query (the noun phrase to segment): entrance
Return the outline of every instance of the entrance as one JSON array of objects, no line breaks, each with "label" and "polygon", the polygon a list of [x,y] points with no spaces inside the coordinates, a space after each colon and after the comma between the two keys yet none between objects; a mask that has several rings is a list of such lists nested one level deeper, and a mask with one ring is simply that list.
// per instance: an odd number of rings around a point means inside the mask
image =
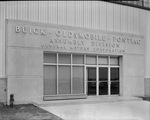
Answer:
[{"label": "entrance", "polygon": [[119,68],[117,67],[88,67],[87,65],[87,95],[118,95],[119,93]]}]

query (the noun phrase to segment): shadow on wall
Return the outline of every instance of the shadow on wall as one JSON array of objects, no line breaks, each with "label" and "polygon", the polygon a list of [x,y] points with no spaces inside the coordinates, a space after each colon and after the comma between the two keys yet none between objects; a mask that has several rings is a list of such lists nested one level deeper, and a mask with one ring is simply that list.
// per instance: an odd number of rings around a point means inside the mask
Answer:
[{"label": "shadow on wall", "polygon": [[143,100],[150,101],[150,97],[141,97]]},{"label": "shadow on wall", "polygon": [[145,86],[144,84],[145,91],[144,98],[147,99],[149,98],[150,100],[150,78],[145,78],[145,82],[144,80],[145,84],[144,82]]}]

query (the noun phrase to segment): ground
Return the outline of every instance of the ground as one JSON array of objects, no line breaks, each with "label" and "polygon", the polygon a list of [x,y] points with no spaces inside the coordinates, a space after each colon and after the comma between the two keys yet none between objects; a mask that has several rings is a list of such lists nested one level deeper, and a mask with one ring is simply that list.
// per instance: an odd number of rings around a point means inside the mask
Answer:
[{"label": "ground", "polygon": [[[0,120],[62,120],[64,119],[60,118],[57,116],[40,108],[35,106],[31,104],[26,104],[28,105],[14,105],[14,107],[12,107],[4,105],[0,105]],[[150,97],[143,97],[143,100],[150,101]]]},{"label": "ground", "polygon": [[130,98],[118,99],[121,97],[115,99],[112,97],[111,96],[109,101],[109,97],[108,97],[105,102],[101,100],[103,98],[97,100],[96,98],[90,101],[86,99],[74,101],[68,100],[68,103],[67,100],[63,102],[63,101],[59,103],[57,101],[50,105],[44,105],[40,106],[41,108],[54,114],[66,120],[150,120],[150,103],[147,98],[144,97],[145,100],[142,100],[138,98]]},{"label": "ground", "polygon": [[26,104],[28,105],[15,105],[12,107],[4,105],[0,105],[0,120],[62,120],[62,119],[53,114],[46,111],[42,109],[31,104]]}]

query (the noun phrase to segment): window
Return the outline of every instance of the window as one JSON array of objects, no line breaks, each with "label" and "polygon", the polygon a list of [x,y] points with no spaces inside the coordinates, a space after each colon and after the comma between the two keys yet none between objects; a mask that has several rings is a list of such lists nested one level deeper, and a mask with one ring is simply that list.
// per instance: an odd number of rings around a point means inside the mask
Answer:
[{"label": "window", "polygon": [[102,56],[104,57],[100,56],[98,58],[98,64],[101,65],[107,65],[108,63],[108,57],[106,57]]},{"label": "window", "polygon": [[56,54],[54,54],[44,53],[44,63],[56,63]]},{"label": "window", "polygon": [[84,92],[83,85],[84,87],[84,67],[82,66],[73,66],[73,81],[72,79],[73,83],[73,94],[79,94]]},{"label": "window", "polygon": [[56,95],[57,93],[57,83],[56,79],[57,80],[56,78],[57,74],[56,76],[57,71],[56,68],[57,70],[56,66],[44,66],[44,95]]},{"label": "window", "polygon": [[84,65],[83,67],[84,61],[84,56],[82,55],[67,54],[51,53],[44,53],[43,59],[44,63],[44,95],[64,95],[79,94],[83,94],[84,92]]},{"label": "window", "polygon": [[[75,95],[81,95],[85,94],[90,95],[108,95],[119,94],[119,57],[117,56],[109,56],[89,55],[72,54],[58,53],[49,53],[47,52],[43,54],[43,62],[44,88],[44,97],[50,96]],[[85,80],[85,76],[87,77],[86,82],[84,82]]]},{"label": "window", "polygon": [[84,56],[82,55],[73,55],[73,64],[83,64],[84,62]]},{"label": "window", "polygon": [[97,61],[96,63],[96,56],[87,56],[86,59],[86,64],[92,65],[96,65]]},{"label": "window", "polygon": [[71,55],[69,54],[59,54],[58,60],[60,64],[71,64]]},{"label": "window", "polygon": [[58,69],[58,94],[71,94],[71,67],[69,66],[59,66]]},{"label": "window", "polygon": [[119,58],[117,57],[110,57],[110,65],[119,65]]}]

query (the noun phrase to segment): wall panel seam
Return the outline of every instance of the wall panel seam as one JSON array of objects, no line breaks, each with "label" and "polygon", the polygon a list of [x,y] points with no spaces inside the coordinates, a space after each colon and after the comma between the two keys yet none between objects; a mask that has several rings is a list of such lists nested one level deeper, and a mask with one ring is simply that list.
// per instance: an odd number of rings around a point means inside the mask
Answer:
[{"label": "wall panel seam", "polygon": [[91,2],[91,28],[93,28],[92,25],[92,15],[93,17],[92,10],[92,0]]},{"label": "wall panel seam", "polygon": [[66,1],[66,25],[68,25],[67,21],[68,23],[67,18],[68,14],[67,16],[68,6],[67,8],[68,3],[67,5],[68,1]]},{"label": "wall panel seam", "polygon": [[75,21],[74,19],[75,25],[76,27],[76,0],[74,3],[74,9],[75,19],[74,17]]},{"label": "wall panel seam", "polygon": [[107,8],[108,9],[107,5],[109,4],[106,2],[106,31],[107,29],[107,25],[108,27],[107,22],[107,17],[108,19],[107,15],[107,10],[108,12]]},{"label": "wall panel seam", "polygon": [[84,5],[85,5],[83,0],[83,28],[85,28],[84,21],[85,17],[84,19]]},{"label": "wall panel seam", "polygon": [[58,23],[58,0],[56,2],[57,6],[56,4],[57,8],[57,12],[55,13],[57,13],[56,17],[57,15],[57,25]]}]

